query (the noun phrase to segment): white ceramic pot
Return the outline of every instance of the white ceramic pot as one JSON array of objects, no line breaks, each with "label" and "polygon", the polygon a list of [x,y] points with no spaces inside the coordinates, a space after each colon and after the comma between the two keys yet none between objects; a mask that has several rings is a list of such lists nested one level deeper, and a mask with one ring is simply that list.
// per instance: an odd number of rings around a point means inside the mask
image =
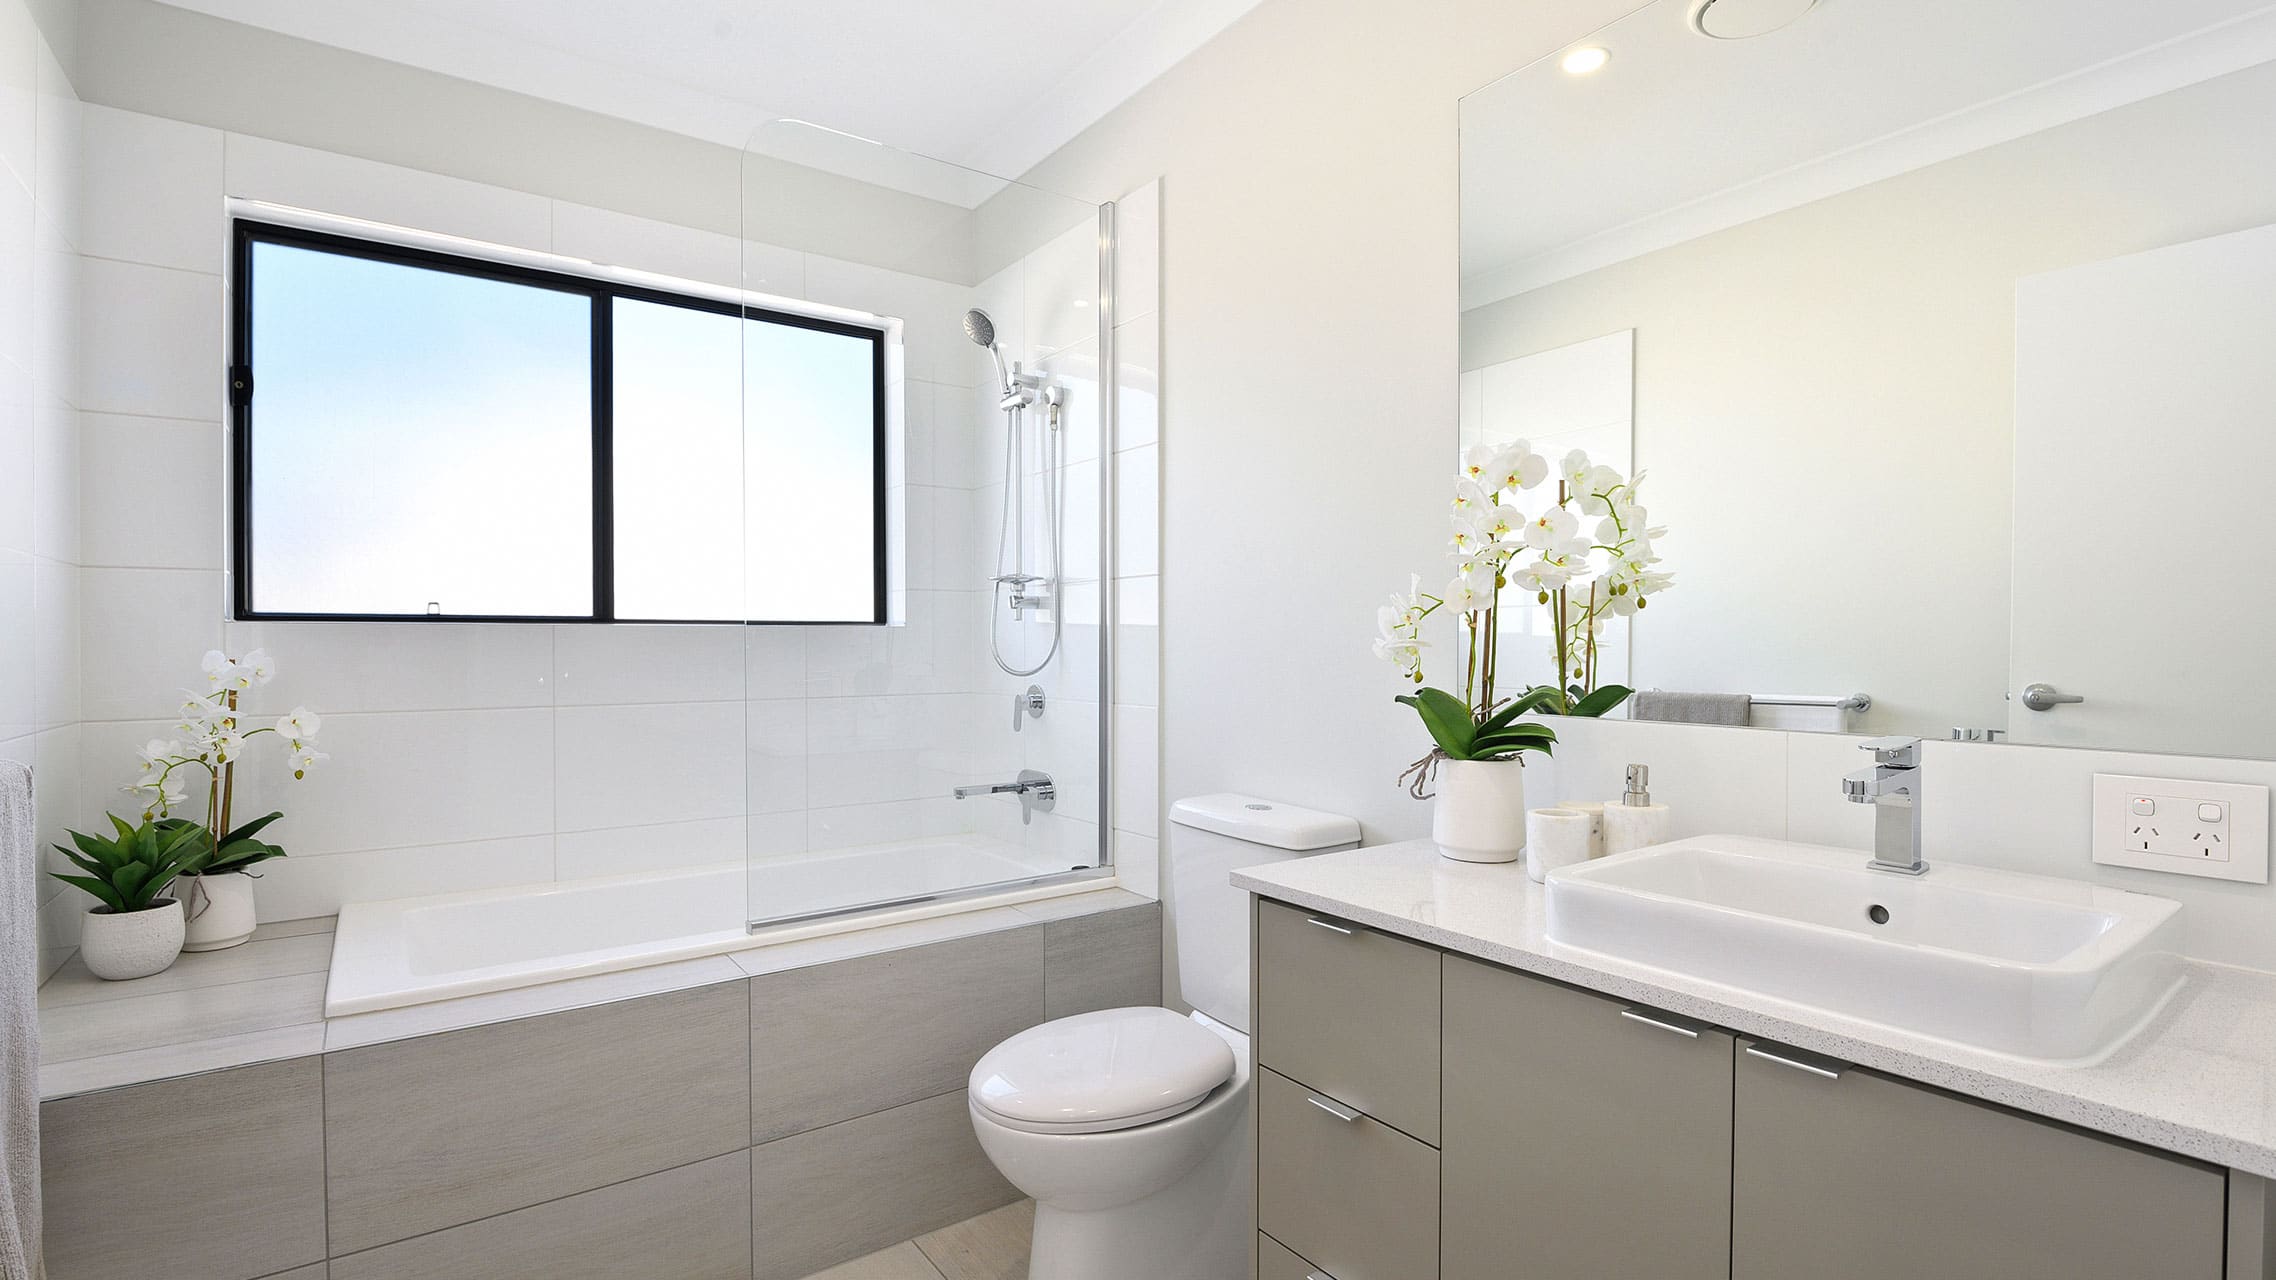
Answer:
[{"label": "white ceramic pot", "polygon": [[1499,761],[1439,761],[1432,835],[1442,855],[1453,860],[1478,863],[1503,863],[1516,861],[1525,846],[1525,799],[1522,761],[1514,759]]},{"label": "white ceramic pot", "polygon": [[101,979],[126,980],[150,976],[166,970],[181,953],[184,939],[184,914],[179,900],[163,898],[162,904],[137,912],[115,913],[104,907],[91,908],[84,916],[79,954],[89,970]]},{"label": "white ceramic pot", "polygon": [[247,942],[256,927],[253,879],[243,873],[231,872],[216,875],[180,877],[175,887],[185,913],[185,951],[198,952],[225,949]]}]

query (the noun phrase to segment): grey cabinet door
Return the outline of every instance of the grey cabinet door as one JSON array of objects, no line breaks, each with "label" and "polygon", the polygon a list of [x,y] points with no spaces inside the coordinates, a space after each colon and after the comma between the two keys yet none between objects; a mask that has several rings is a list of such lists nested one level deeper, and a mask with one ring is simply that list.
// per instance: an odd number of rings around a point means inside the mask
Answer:
[{"label": "grey cabinet door", "polygon": [[1623,1276],[1661,1280],[1723,1280],[1728,1275],[1733,1038],[1727,1033],[1450,955],[1444,965],[1442,1280],[1607,1280]]},{"label": "grey cabinet door", "polygon": [[1777,1048],[1743,1041],[1741,1047],[1837,1072],[1832,1078],[1745,1051],[1738,1056],[1735,1086],[1733,1280],[2196,1280],[2220,1280],[2223,1268],[2225,1173],[2212,1167]]},{"label": "grey cabinet door", "polygon": [[1439,1152],[1406,1134],[1264,1068],[1256,1075],[1261,1133],[1258,1199],[1259,1228],[1336,1280],[1431,1280],[1439,1275]]},{"label": "grey cabinet door", "polygon": [[1256,1045],[1260,1063],[1426,1142],[1436,1144],[1439,1136],[1440,966],[1436,950],[1330,917],[1265,901],[1258,911]]}]

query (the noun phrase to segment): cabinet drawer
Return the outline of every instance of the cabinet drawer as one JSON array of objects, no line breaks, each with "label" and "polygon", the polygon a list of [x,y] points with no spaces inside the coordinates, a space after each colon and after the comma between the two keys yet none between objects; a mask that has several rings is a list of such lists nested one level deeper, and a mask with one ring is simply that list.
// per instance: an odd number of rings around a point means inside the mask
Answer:
[{"label": "cabinet drawer", "polygon": [[1257,1053],[1263,1065],[1435,1146],[1439,1140],[1440,1086],[1440,956],[1435,950],[1327,916],[1260,900],[1258,911]]},{"label": "cabinet drawer", "polygon": [[1317,1270],[1269,1236],[1260,1232],[1258,1238],[1258,1280],[1312,1280],[1316,1277],[1325,1277],[1326,1273]]},{"label": "cabinet drawer", "polygon": [[1439,1158],[1436,1150],[1366,1115],[1270,1071],[1259,1071],[1259,1227],[1336,1280],[1419,1280],[1439,1275]]},{"label": "cabinet drawer", "polygon": [[1445,961],[1443,1280],[1604,1280],[1623,1276],[1659,1280],[1728,1280],[1733,1038],[1719,1029],[1449,955]]},{"label": "cabinet drawer", "polygon": [[2222,1170],[1769,1045],[1742,1042],[1736,1069],[1732,1280],[1914,1280],[2220,1280],[2227,1191]]}]

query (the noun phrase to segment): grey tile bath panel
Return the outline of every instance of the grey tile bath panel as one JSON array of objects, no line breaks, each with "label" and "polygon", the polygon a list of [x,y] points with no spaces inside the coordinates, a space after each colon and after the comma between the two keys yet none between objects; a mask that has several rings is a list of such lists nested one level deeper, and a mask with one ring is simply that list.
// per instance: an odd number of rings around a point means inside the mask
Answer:
[{"label": "grey tile bath panel", "polygon": [[116,1280],[120,1277],[165,1277],[169,1280],[251,1280],[323,1260],[325,1254],[321,1072],[315,1057],[109,1090],[48,1103],[41,1110],[47,1261],[50,1280]]},{"label": "grey tile bath panel", "polygon": [[754,1280],[793,1280],[1013,1202],[1020,1194],[996,1172],[975,1138],[964,1091],[959,1091],[765,1144],[752,1150]]},{"label": "grey tile bath panel", "polygon": [[1044,926],[1036,925],[756,977],[751,980],[752,1141],[760,1143],[964,1088],[972,1067],[995,1043],[1041,1020],[1044,1012]]},{"label": "grey tile bath panel", "polygon": [[326,1054],[325,1099],[331,1251],[336,1256],[539,1203],[740,1149],[749,1131],[747,999],[738,984],[725,984]]},{"label": "grey tile bath panel", "polygon": [[1050,922],[1045,928],[1045,1017],[1055,1019],[1093,1010],[1162,1003],[1162,916],[1159,903]]},{"label": "grey tile bath panel", "polygon": [[264,1277],[263,1280],[328,1280],[328,1266],[322,1262],[284,1272],[276,1273],[269,1277]]},{"label": "grey tile bath panel", "polygon": [[749,1161],[747,1152],[738,1152],[334,1259],[330,1280],[620,1280],[634,1276],[676,1280],[748,1280],[751,1264]]}]

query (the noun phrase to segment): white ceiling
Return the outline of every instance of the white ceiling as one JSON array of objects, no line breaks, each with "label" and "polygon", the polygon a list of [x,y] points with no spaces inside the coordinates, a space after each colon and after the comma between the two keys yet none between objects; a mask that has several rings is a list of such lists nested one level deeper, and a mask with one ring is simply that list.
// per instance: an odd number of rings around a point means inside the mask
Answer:
[{"label": "white ceiling", "polygon": [[1612,61],[1591,76],[1570,76],[1550,57],[1470,95],[1462,105],[1462,257],[1466,308],[1803,202],[2276,56],[2276,6],[2257,0],[1826,0],[1795,25],[1755,40],[1710,42],[1686,29],[1683,0],[1660,0],[1575,43],[1609,49]]},{"label": "white ceiling", "polygon": [[[779,118],[806,120],[990,175],[1017,177],[1254,6],[1253,0],[635,0],[165,0],[163,3],[733,146],[773,150],[761,125]],[[896,184],[951,199],[970,199],[924,166],[909,166]]]}]

